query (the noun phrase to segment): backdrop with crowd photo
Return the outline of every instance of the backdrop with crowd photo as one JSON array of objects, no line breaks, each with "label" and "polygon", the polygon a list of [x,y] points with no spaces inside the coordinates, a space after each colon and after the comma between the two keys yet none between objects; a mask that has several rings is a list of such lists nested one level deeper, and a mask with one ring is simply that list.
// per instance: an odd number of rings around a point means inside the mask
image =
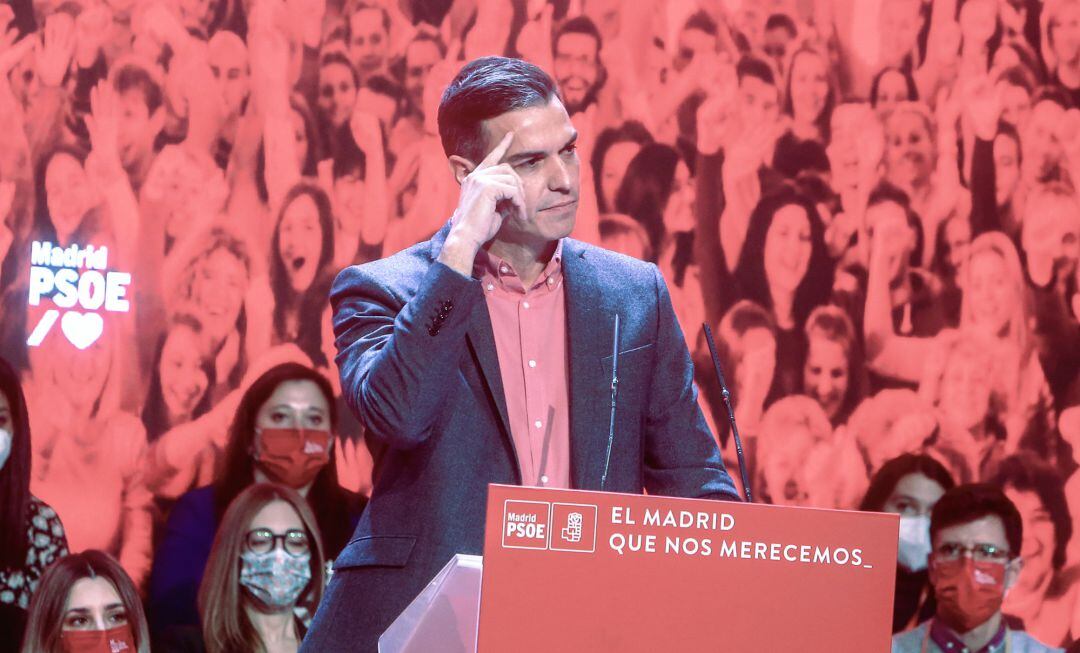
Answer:
[{"label": "backdrop with crowd photo", "polygon": [[[918,520],[951,483],[984,481],[1000,485],[1024,515],[1023,573],[1003,605],[1005,614],[1048,645],[1080,639],[1080,541],[1070,511],[1080,505],[1080,199],[1080,0],[265,0],[13,0],[0,8],[0,352],[21,376],[32,429],[31,492],[58,513],[70,551],[100,549],[114,554],[159,615],[175,606],[163,593],[173,567],[189,564],[175,505],[227,475],[245,394],[264,372],[288,361],[319,370],[331,384],[337,416],[331,470],[348,495],[368,493],[378,466],[363,443],[362,428],[341,400],[327,293],[336,273],[424,241],[445,224],[459,198],[436,127],[440,94],[465,61],[492,53],[525,58],[551,72],[577,131],[582,186],[573,237],[655,263],[663,274],[695,365],[700,404],[733,471],[734,451],[702,324],[716,331],[757,498],[774,504],[895,511]],[[904,454],[924,454],[947,473],[902,496],[872,497],[871,480],[884,463]],[[899,568],[897,631],[918,620],[926,561]],[[0,602],[26,601],[23,595],[0,582]]]}]

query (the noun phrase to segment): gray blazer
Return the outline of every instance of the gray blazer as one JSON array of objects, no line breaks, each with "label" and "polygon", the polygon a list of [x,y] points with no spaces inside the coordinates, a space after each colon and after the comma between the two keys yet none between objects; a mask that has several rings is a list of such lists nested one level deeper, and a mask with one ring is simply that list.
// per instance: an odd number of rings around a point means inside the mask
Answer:
[{"label": "gray blazer", "polygon": [[[488,311],[479,280],[459,274],[436,260],[450,228],[447,224],[433,238],[387,258],[341,271],[330,291],[343,396],[366,428],[366,440],[375,461],[373,493],[352,539],[335,561],[334,574],[301,650],[306,651],[375,651],[378,637],[454,553],[482,554],[488,483],[520,484],[521,478],[508,423],[506,405]],[[611,347],[615,312],[620,316],[619,390],[615,434],[606,491],[737,500],[738,496],[697,403],[690,357],[664,282],[656,266],[567,238],[563,250],[569,368],[571,481],[574,488],[599,490],[606,451],[610,404]]]}]

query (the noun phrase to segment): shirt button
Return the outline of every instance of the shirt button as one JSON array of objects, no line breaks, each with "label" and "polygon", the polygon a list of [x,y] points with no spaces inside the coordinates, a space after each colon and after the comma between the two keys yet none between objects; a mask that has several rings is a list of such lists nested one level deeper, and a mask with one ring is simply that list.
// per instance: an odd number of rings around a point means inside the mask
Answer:
[{"label": "shirt button", "polygon": [[554,278],[550,277],[546,280],[546,282],[548,285],[552,285],[554,282]]},{"label": "shirt button", "polygon": [[534,423],[535,427],[539,429],[540,428],[542,428],[542,421],[538,420],[537,419]]},{"label": "shirt button", "polygon": [[523,307],[524,309],[528,309],[530,307],[529,302],[525,301],[524,303],[523,301]]},{"label": "shirt button", "polygon": [[529,359],[528,364],[530,368],[535,368],[536,366],[536,361],[534,360],[530,360]]},{"label": "shirt button", "polygon": [[493,291],[494,287],[495,286],[491,283],[488,283],[486,286],[486,290],[489,291]]},{"label": "shirt button", "polygon": [[543,484],[547,484],[549,480],[548,476],[543,474],[540,478],[541,483]]}]

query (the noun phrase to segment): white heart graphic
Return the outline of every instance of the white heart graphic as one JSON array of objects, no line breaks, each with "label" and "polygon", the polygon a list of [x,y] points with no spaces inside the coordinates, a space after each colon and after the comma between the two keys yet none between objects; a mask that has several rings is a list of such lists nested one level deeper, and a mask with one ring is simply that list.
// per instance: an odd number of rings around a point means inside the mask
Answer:
[{"label": "white heart graphic", "polygon": [[94,343],[103,333],[103,319],[98,313],[80,313],[73,311],[64,312],[61,322],[62,331],[69,341],[80,350],[84,350]]}]

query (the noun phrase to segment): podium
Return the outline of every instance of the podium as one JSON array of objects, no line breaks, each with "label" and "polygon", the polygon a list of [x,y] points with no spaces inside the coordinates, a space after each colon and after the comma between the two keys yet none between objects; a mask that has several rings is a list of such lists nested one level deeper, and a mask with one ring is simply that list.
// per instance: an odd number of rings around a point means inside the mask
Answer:
[{"label": "podium", "polygon": [[[478,653],[699,651],[832,653],[890,651],[899,519],[897,515],[797,508],[664,497],[493,485],[489,489],[478,622],[468,608],[455,611],[456,624],[443,623],[443,645],[425,650],[470,651],[474,632]],[[429,606],[449,604],[438,596],[459,556],[444,569],[387,633],[403,633],[401,626],[418,622]],[[476,581],[476,575],[459,575],[458,589]],[[470,606],[459,597],[455,605]]]}]

